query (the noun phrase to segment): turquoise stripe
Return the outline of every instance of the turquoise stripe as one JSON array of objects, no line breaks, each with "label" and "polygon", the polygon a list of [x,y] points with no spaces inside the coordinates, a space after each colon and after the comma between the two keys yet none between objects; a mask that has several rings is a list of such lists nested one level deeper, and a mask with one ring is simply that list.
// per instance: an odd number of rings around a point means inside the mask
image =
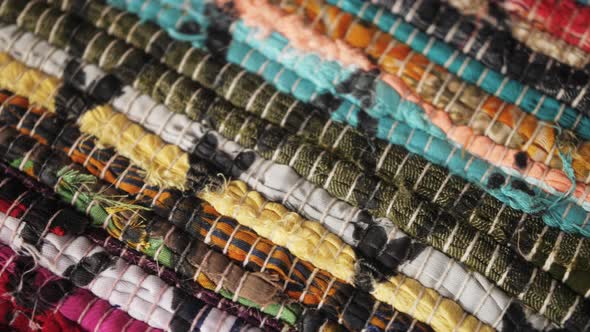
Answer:
[{"label": "turquoise stripe", "polygon": [[[256,49],[261,51],[265,56],[271,59],[279,59],[283,65],[301,75],[311,69],[315,71],[312,79],[315,85],[319,88],[321,93],[335,92],[334,87],[339,83],[346,81],[358,68],[356,67],[345,68],[336,61],[323,61],[318,55],[311,53],[303,53],[290,46],[287,38],[275,31],[266,37],[261,37],[261,32],[257,29],[248,27],[242,20],[238,20],[232,27],[232,36],[234,40],[247,44]],[[313,68],[318,62],[323,62],[322,68]]]},{"label": "turquoise stripe", "polygon": [[270,61],[259,52],[241,43],[234,40],[231,43],[227,53],[227,60],[246,68],[257,68],[256,73],[265,78],[266,81],[270,82],[279,90],[284,93],[288,93],[293,95],[299,100],[306,102],[310,102],[316,95],[316,88],[313,83],[305,79],[298,77],[296,73],[273,61]]},{"label": "turquoise stripe", "polygon": [[[329,93],[340,97],[359,107],[363,106],[362,101],[358,98],[351,94],[338,93],[337,85],[347,80],[354,71],[358,71],[358,68],[345,68],[337,62],[325,60],[314,54],[302,51],[289,46],[286,38],[280,34],[275,32],[263,38],[260,37],[260,33],[257,29],[246,26],[243,21],[239,21],[234,24],[232,32],[235,41],[241,42],[261,53],[267,58],[280,62],[284,67],[293,71],[299,76],[315,84],[317,94]],[[446,134],[440,129],[429,121],[427,116],[419,105],[403,99],[399,93],[389,85],[377,78],[375,87],[364,92],[365,97],[373,94],[374,102],[364,109],[375,118],[386,116],[409,123],[413,127],[423,130],[440,138],[446,138]]]},{"label": "turquoise stripe", "polygon": [[[137,14],[143,21],[150,21],[156,23],[175,39],[191,43],[194,47],[203,48],[207,39],[207,34],[208,20],[205,14],[203,1],[197,0],[191,0],[190,6],[186,6],[187,10],[177,4],[176,1],[170,0],[107,0],[107,3],[116,8]],[[200,30],[198,34],[188,34],[180,32],[179,29],[184,22],[196,22],[200,25]]]}]

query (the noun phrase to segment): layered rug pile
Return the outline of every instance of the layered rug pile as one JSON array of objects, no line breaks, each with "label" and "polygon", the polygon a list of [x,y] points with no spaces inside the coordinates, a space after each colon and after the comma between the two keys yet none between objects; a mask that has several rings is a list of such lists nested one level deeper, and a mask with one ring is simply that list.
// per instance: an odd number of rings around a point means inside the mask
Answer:
[{"label": "layered rug pile", "polygon": [[0,331],[168,331],[177,332],[200,331],[394,331],[439,332],[590,331],[590,2],[581,0],[0,0]]}]

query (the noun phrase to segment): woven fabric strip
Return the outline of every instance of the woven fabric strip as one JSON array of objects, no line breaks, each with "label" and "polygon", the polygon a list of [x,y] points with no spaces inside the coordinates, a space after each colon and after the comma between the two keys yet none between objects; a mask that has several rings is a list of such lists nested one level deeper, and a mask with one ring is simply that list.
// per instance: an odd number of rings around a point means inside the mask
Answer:
[{"label": "woven fabric strip", "polygon": [[[226,70],[231,67],[215,65],[208,56],[201,56],[198,50],[193,49],[181,48],[182,44],[173,43],[169,40],[161,42],[163,49],[175,49],[180,50],[184,49],[186,51],[173,55],[169,51],[166,58],[168,64],[189,75],[191,75],[204,84],[208,86],[218,81],[217,79],[226,76],[223,74],[234,75],[229,77],[235,77],[230,84],[226,84],[213,86],[218,92],[231,100],[236,104],[235,100],[239,100],[240,93],[239,92],[242,86],[249,87],[250,85],[245,83],[252,79],[241,72],[234,73],[233,70]],[[132,17],[123,14],[112,9],[107,10],[103,7],[93,8],[96,6],[89,6],[88,10],[92,12],[104,14],[93,17],[106,26],[113,27],[120,26],[124,28],[121,32],[119,29],[110,29],[116,34],[127,36],[125,40],[135,41],[135,45],[144,48],[148,51],[154,51],[154,48],[146,47],[145,42],[142,46],[142,43],[150,39],[141,32],[148,32],[150,36],[155,33],[151,28],[147,29],[145,26],[133,21]],[[457,164],[453,162],[449,164],[449,159],[445,161],[449,166],[453,166],[460,174],[464,174],[465,170],[469,170],[468,174],[471,175],[471,179],[478,182],[485,180],[486,174],[489,175],[490,171],[487,167],[478,168],[478,163],[470,160],[468,162],[462,161],[463,165]],[[384,126],[380,126],[379,129],[383,128],[382,137],[392,140],[400,135],[398,142],[408,145],[405,136],[401,136],[403,129],[395,130],[397,123],[392,123],[385,120],[379,123],[384,123]],[[554,216],[560,215],[559,219],[566,219],[583,220],[586,216],[571,212],[576,210],[576,207],[572,208],[570,203],[569,206],[556,209]],[[288,108],[287,117],[282,119],[277,119],[276,123],[285,124],[290,129],[290,120],[294,119],[300,119],[293,115],[298,111],[298,105],[291,104]],[[314,130],[322,127],[316,127],[315,122],[314,113],[303,122],[309,125],[299,129],[299,133],[307,133],[303,130]],[[207,72],[203,73],[204,75],[196,76],[201,73],[193,70],[198,67],[203,72],[202,68],[211,68],[212,72],[216,68],[223,69],[221,73],[216,76],[212,76]],[[275,104],[274,102],[266,106],[262,104],[263,108],[262,115],[269,114],[275,114]],[[254,88],[248,96],[259,96],[263,97],[267,96],[265,92],[266,85],[264,88],[258,89]],[[256,99],[243,99],[243,105],[248,109],[257,107]],[[492,191],[493,195],[502,197],[504,201],[514,205],[515,193],[513,198],[506,197]],[[183,61],[186,57],[183,55],[189,53],[192,59],[201,61],[196,64],[189,63]],[[439,153],[436,149],[426,149],[422,147],[415,152],[426,153]],[[434,157],[443,162],[448,158],[449,153],[441,153]],[[459,160],[459,156],[454,156],[456,150],[448,146],[444,151],[450,151],[450,155],[454,157],[455,160]],[[345,114],[350,113],[350,107],[340,107],[337,112]],[[326,137],[330,137],[329,131],[325,130],[321,134],[317,134],[324,141],[326,141]],[[551,219],[547,222],[556,226],[556,219],[551,216],[545,216]],[[271,96],[271,101],[278,100],[283,100],[275,94]],[[416,141],[421,142],[421,139],[414,139],[414,136],[418,136],[413,130],[410,136]],[[348,141],[341,136],[337,136],[342,143]],[[534,130],[538,133],[550,127],[541,126],[542,130]],[[583,191],[578,189],[577,195],[581,195]],[[340,144],[350,150],[346,143]],[[336,150],[340,147],[336,145],[332,145]],[[520,195],[518,199],[522,199],[526,195]],[[157,52],[151,52],[155,55],[160,54]],[[332,123],[329,123],[331,127],[326,129],[332,129]],[[425,141],[431,141],[433,138],[429,138]],[[360,153],[366,154],[366,149]],[[548,200],[554,202],[555,198]],[[162,34],[157,34],[163,39]],[[179,64],[184,66],[179,69]],[[534,204],[539,204],[537,199]],[[144,28],[146,29],[137,28],[138,26]],[[349,154],[349,151],[342,152]],[[134,27],[131,31],[129,27]],[[233,93],[228,95],[228,91]],[[350,133],[345,131],[345,135]],[[567,185],[563,190],[567,190]],[[405,125],[399,125],[400,128]],[[323,144],[328,142],[319,142]],[[335,132],[340,133],[342,130]],[[285,78],[284,74],[281,78]],[[216,78],[213,82],[212,78]],[[351,160],[358,160],[358,158],[354,159]],[[348,106],[343,104],[342,106]],[[554,158],[553,160],[559,160]]]},{"label": "woven fabric strip", "polygon": [[0,230],[0,238],[2,242],[9,245],[15,250],[26,249],[40,265],[50,270],[57,275],[67,277],[75,286],[87,288],[98,296],[128,312],[130,316],[145,321],[154,327],[172,331],[191,331],[195,329],[229,331],[242,328],[249,331],[259,331],[259,329],[248,327],[244,322],[217,309],[206,305],[198,299],[192,298],[167,285],[158,277],[146,274],[139,267],[127,264],[124,260],[113,257],[84,237],[65,235],[60,236],[50,232],[41,237],[37,246],[33,246],[20,236],[20,231],[25,223],[21,220],[2,213],[3,223]]},{"label": "woven fabric strip", "polygon": [[[354,305],[346,304],[350,297],[369,298],[366,293],[354,292],[341,281],[336,280],[323,271],[311,272],[315,269],[308,263],[296,259],[286,250],[258,237],[246,228],[237,226],[236,222],[222,217],[209,205],[195,198],[173,190],[161,190],[157,188],[145,186],[141,170],[134,167],[123,157],[115,155],[111,149],[98,150],[91,137],[82,138],[76,128],[65,124],[49,114],[43,114],[42,110],[29,111],[25,100],[13,97],[7,99],[8,103],[4,103],[7,110],[11,109],[11,116],[2,117],[2,123],[15,125],[20,124],[20,131],[32,133],[30,128],[44,128],[43,134],[34,136],[42,142],[52,143],[69,154],[73,160],[85,165],[94,174],[102,177],[131,194],[140,196],[139,200],[152,205],[160,216],[166,218],[193,235],[205,240],[210,245],[214,244],[235,260],[255,266],[259,269],[277,272],[285,284],[286,291],[295,299],[300,299],[307,304],[318,304],[323,301],[323,307],[332,308],[337,311],[344,311],[343,316],[346,323],[351,312],[359,311]],[[387,316],[387,308],[377,305],[372,319],[379,323],[378,318]],[[221,237],[218,242],[212,241],[219,232],[223,232],[228,237]],[[292,274],[294,270],[299,272],[295,283],[287,281],[296,278]],[[258,249],[244,247],[248,243]],[[387,321],[378,324],[384,327]],[[62,132],[56,137],[60,127]],[[203,213],[194,213],[195,209]],[[325,285],[332,285],[326,290]],[[415,268],[421,263],[416,262]],[[366,303],[368,299],[359,302]]]},{"label": "woven fabric strip", "polygon": [[[36,313],[36,316],[53,315],[55,323],[50,320],[39,323],[28,323],[26,319],[12,321],[11,325],[21,331],[26,329],[35,330],[35,326],[45,331],[91,331],[112,332],[123,328],[127,331],[134,332],[145,331],[150,327],[143,322],[132,318],[125,312],[112,306],[106,301],[95,296],[89,291],[75,287],[69,280],[60,278],[56,276],[48,270],[35,265],[32,257],[19,255],[7,246],[1,244],[0,249],[0,288],[4,294],[10,294],[8,300],[14,307],[14,312],[20,311],[23,318],[28,318],[31,313]],[[28,326],[18,326],[25,322]],[[151,329],[155,332],[162,331],[158,329]],[[19,288],[20,281],[23,285]],[[69,319],[72,323],[68,324]]]},{"label": "woven fabric strip", "polygon": [[[495,250],[490,250],[490,252],[493,252]],[[520,289],[522,290],[522,286]],[[160,77],[159,74],[158,77]],[[482,270],[484,270],[483,267]],[[487,268],[487,263],[486,266]],[[486,260],[487,262],[487,259]]]}]

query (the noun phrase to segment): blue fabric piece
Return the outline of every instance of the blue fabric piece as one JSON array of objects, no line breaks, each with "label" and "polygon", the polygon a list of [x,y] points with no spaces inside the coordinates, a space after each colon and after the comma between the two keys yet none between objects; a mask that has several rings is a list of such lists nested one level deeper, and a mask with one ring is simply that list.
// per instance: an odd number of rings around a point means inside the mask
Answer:
[{"label": "blue fabric piece", "polygon": [[[132,12],[138,15],[142,21],[149,21],[154,22],[164,29],[169,35],[176,39],[191,43],[194,47],[203,48],[207,37],[207,31],[208,21],[204,11],[204,6],[203,1],[191,0],[190,10],[185,9],[172,0],[107,0],[107,3],[116,8]],[[184,22],[197,22],[200,27],[199,33],[195,34],[184,33],[179,30]]]},{"label": "blue fabric piece", "polygon": [[310,102],[316,96],[316,87],[308,80],[300,78],[297,74],[274,61],[270,61],[259,52],[242,43],[233,40],[227,52],[227,60],[246,68],[257,68],[256,73],[265,78],[266,81],[270,82],[279,90],[284,93],[288,93],[293,95],[299,100],[306,102]]},{"label": "blue fabric piece", "polygon": [[[285,67],[293,71],[301,77],[315,84],[317,94],[330,93],[346,100],[359,107],[363,107],[362,100],[350,94],[343,94],[338,92],[337,86],[348,79],[357,69],[347,69],[337,62],[325,60],[314,54],[306,53],[288,46],[288,40],[277,32],[262,38],[256,29],[246,26],[242,21],[237,21],[232,32],[235,41],[239,41],[260,52],[264,56],[280,63]],[[426,115],[419,105],[401,98],[400,94],[386,83],[377,78],[373,89],[365,92],[365,97],[372,93],[374,101],[363,108],[374,117],[386,116],[410,123],[414,127],[424,130],[437,137],[442,138],[446,137],[445,133],[429,121]]]}]

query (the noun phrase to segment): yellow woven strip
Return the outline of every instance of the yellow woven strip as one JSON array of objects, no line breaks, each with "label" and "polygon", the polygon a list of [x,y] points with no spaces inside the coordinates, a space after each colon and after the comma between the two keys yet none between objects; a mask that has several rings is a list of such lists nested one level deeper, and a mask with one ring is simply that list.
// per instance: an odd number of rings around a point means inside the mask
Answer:
[{"label": "yellow woven strip", "polygon": [[[266,201],[258,192],[248,190],[247,185],[241,181],[231,181],[220,191],[203,191],[199,196],[210,203],[221,214],[235,218],[239,223],[251,228],[261,236],[269,239],[276,244],[287,248],[299,258],[310,261],[316,266],[327,271],[349,283],[353,281],[356,259],[353,249],[317,222],[309,221],[290,211],[280,204]],[[418,320],[429,323],[436,331],[476,331],[479,327],[481,331],[494,331],[491,327],[485,325],[476,318],[468,314],[455,302],[443,297],[434,290],[423,286],[416,280],[399,275],[391,278],[386,282],[376,283],[373,295],[380,301],[388,303],[401,312],[408,313]]]},{"label": "yellow woven strip", "polygon": [[11,56],[4,52],[0,52],[0,85],[14,93],[21,95],[27,95],[32,104],[43,106],[52,112],[55,112],[54,95],[61,84],[59,79],[45,74],[38,70],[29,68],[20,62],[14,60]]},{"label": "yellow woven strip", "polygon": [[79,121],[81,131],[96,136],[101,144],[115,147],[120,154],[128,158],[135,164],[146,170],[146,181],[149,185],[153,185],[165,188],[176,188],[182,190],[186,189],[186,175],[189,169],[189,162],[188,155],[175,145],[165,144],[159,136],[147,133],[143,127],[130,121],[125,115],[115,112],[108,106],[102,106],[85,113]]},{"label": "yellow woven strip", "polygon": [[210,202],[217,211],[225,215],[232,216],[242,224],[255,230],[260,236],[268,238],[278,245],[285,246],[294,254],[302,259],[310,261],[319,268],[330,271],[333,275],[344,280],[349,283],[353,281],[356,258],[355,253],[351,247],[343,242],[338,236],[330,232],[317,222],[306,220],[296,213],[290,211],[282,204],[267,201],[257,192],[248,190],[247,184],[241,181],[230,181],[221,192],[215,191],[205,191],[199,194],[200,198]]}]

